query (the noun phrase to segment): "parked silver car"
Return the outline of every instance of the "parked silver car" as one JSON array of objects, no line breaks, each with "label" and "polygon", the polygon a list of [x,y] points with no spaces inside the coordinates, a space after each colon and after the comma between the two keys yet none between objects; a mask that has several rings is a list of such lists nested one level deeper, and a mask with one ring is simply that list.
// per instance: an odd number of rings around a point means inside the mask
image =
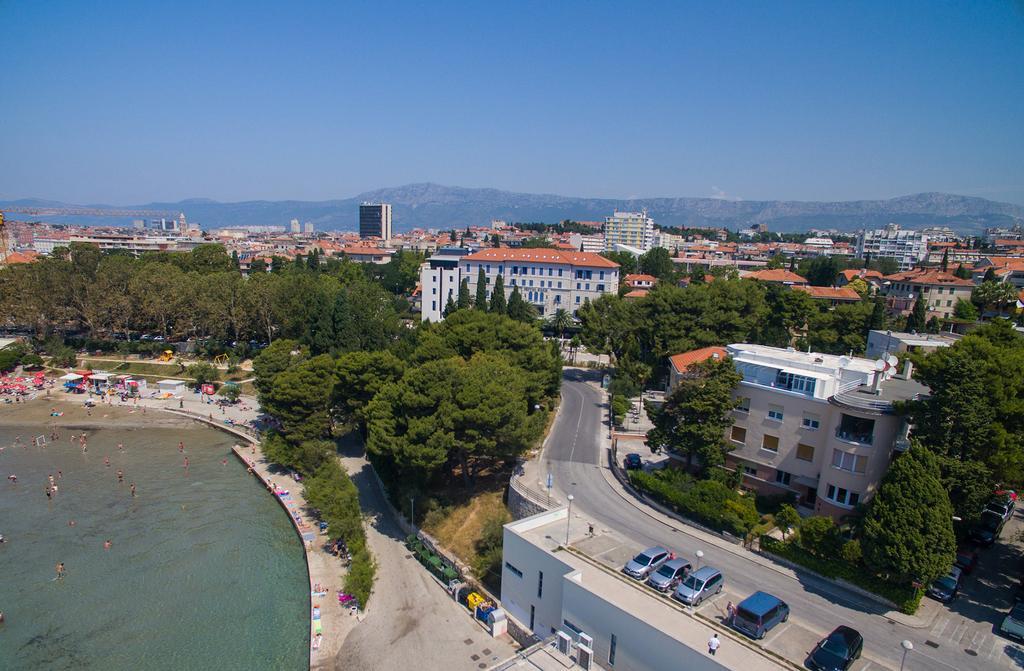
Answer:
[{"label": "parked silver car", "polygon": [[690,572],[692,565],[684,559],[676,558],[668,561],[663,564],[655,571],[651,573],[647,580],[648,584],[659,591],[664,592],[672,591],[685,576]]},{"label": "parked silver car", "polygon": [[721,592],[724,584],[724,576],[719,570],[709,566],[705,566],[687,575],[685,579],[679,583],[673,595],[678,600],[688,605],[698,605],[703,601],[713,595]]},{"label": "parked silver car", "polygon": [[655,571],[669,559],[669,551],[659,546],[650,548],[638,554],[621,569],[626,575],[639,580],[643,580],[650,574]]}]

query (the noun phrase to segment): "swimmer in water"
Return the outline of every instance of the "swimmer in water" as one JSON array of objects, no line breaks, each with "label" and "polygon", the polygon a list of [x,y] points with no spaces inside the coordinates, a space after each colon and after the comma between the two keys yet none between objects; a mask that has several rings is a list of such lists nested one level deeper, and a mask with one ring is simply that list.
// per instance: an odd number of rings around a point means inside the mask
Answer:
[{"label": "swimmer in water", "polygon": [[70,527],[74,527],[76,524],[77,523],[73,520],[69,520],[68,522],[68,526]]},{"label": "swimmer in water", "polygon": [[189,460],[187,456],[184,458],[184,462],[183,467],[187,470],[189,467]]},{"label": "swimmer in water", "polygon": [[104,458],[104,462],[105,466],[109,468],[110,466],[110,462],[109,457],[105,456]]},{"label": "swimmer in water", "polygon": [[121,484],[123,483],[123,471],[119,468],[116,472],[118,483]]},{"label": "swimmer in water", "polygon": [[55,569],[57,579],[63,579],[66,573],[65,566],[63,562],[58,562]]},{"label": "swimmer in water", "polygon": [[130,488],[130,493],[132,497],[136,497],[136,487],[134,482],[131,482],[129,486]]},{"label": "swimmer in water", "polygon": [[184,447],[183,442],[180,441],[178,446],[179,452],[179,453],[183,453],[184,451]]},{"label": "swimmer in water", "polygon": [[103,546],[105,550],[109,550],[112,546],[112,542],[108,539],[104,542]]},{"label": "swimmer in water", "polygon": [[57,472],[57,478],[58,480],[62,479],[62,472],[63,471],[59,470]]},{"label": "swimmer in water", "polygon": [[117,445],[119,451],[123,451],[124,447],[123,448],[123,443],[118,443],[118,447]]},{"label": "swimmer in water", "polygon": [[222,465],[225,465],[225,467],[227,463],[227,459],[225,458],[223,459],[222,460]]}]

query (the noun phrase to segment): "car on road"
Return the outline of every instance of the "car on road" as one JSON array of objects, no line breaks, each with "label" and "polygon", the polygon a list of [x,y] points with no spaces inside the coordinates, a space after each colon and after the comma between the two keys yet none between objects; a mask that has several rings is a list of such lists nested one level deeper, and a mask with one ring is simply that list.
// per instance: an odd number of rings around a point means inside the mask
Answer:
[{"label": "car on road", "polygon": [[848,671],[852,665],[861,655],[863,648],[863,638],[859,632],[845,625],[840,625],[818,643],[807,659],[807,666],[816,671]]},{"label": "car on road", "polygon": [[648,549],[638,554],[624,566],[622,570],[626,575],[639,580],[643,580],[651,573],[655,571],[669,559],[669,551],[662,547],[658,546]]},{"label": "car on road", "polygon": [[960,568],[966,574],[970,574],[974,569],[978,563],[979,557],[977,550],[969,546],[964,546],[957,550],[955,558],[955,566]]},{"label": "car on road", "polygon": [[999,536],[1006,521],[1006,519],[997,513],[986,509],[982,513],[978,522],[971,530],[969,534],[971,539],[987,547],[993,545]]},{"label": "car on road", "polygon": [[993,498],[987,505],[985,510],[997,513],[1007,521],[1013,514],[1015,504],[1012,498],[1007,496]]},{"label": "car on road", "polygon": [[1024,643],[1024,603],[1017,602],[1003,620],[1000,626],[1000,633],[1008,637]]},{"label": "car on road", "polygon": [[711,596],[721,592],[724,584],[724,575],[717,569],[706,565],[690,573],[679,583],[673,595],[674,598],[688,605],[696,606]]},{"label": "car on road", "polygon": [[633,470],[642,469],[643,463],[641,455],[637,453],[630,453],[624,456],[624,468],[627,470]]},{"label": "car on road", "polygon": [[758,591],[745,599],[737,605],[732,621],[732,626],[739,631],[757,639],[763,639],[770,630],[777,625],[787,621],[790,613],[789,606],[779,598],[762,591]]},{"label": "car on road", "polygon": [[927,589],[927,595],[943,603],[948,603],[954,600],[959,593],[960,585],[959,574],[950,573],[934,581]]},{"label": "car on road", "polygon": [[649,585],[661,592],[668,592],[673,590],[685,577],[690,572],[692,565],[684,559],[676,558],[666,562],[648,577],[647,582]]}]

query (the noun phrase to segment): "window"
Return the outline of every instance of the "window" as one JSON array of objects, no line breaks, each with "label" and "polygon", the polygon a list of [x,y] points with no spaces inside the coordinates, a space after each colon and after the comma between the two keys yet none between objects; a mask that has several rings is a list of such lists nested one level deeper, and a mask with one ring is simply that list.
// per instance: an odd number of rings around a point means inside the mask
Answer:
[{"label": "window", "polygon": [[817,415],[809,414],[805,414],[802,419],[802,427],[808,429],[815,430],[820,427],[820,420]]},{"label": "window", "polygon": [[561,277],[562,277],[563,273],[563,269],[559,268],[561,269],[558,269],[558,276]]},{"label": "window", "polygon": [[859,493],[849,491],[843,488],[836,487],[830,484],[827,488],[826,493],[826,498],[831,501],[838,504],[852,507],[857,505],[859,501]]},{"label": "window", "polygon": [[505,568],[515,575],[519,578],[523,578],[523,573],[517,568],[510,563],[506,561],[504,564]]},{"label": "window", "polygon": [[486,264],[486,269],[485,271],[488,275],[491,271],[491,267],[490,264]]},{"label": "window", "polygon": [[749,476],[755,477],[757,476],[757,472],[756,468],[748,466],[743,466],[743,473]]},{"label": "window", "polygon": [[605,290],[605,285],[603,284],[598,284],[596,288],[597,288],[597,291],[602,292],[606,291]]},{"label": "window", "polygon": [[581,290],[582,288],[582,283],[578,282],[576,284],[576,288],[577,290]]},{"label": "window", "polygon": [[816,380],[813,378],[795,374],[779,370],[776,377],[775,386],[783,389],[800,393],[810,396],[814,395]]},{"label": "window", "polygon": [[583,277],[583,271],[579,270],[577,270],[575,274],[576,279],[582,279]]},{"label": "window", "polygon": [[735,409],[742,412],[749,412],[750,406],[750,398],[746,397],[741,397],[738,401],[737,405]]},{"label": "window", "polygon": [[785,471],[777,470],[775,480],[776,482],[787,486],[790,484],[791,474]]},{"label": "window", "polygon": [[466,264],[465,269],[465,270],[467,273],[471,271],[471,264]]},{"label": "window", "polygon": [[761,449],[772,452],[778,453],[779,437],[766,434],[763,436]]},{"label": "window", "polygon": [[503,274],[504,272],[504,267],[501,265],[499,265],[498,268],[498,272],[499,274]]},{"label": "window", "polygon": [[575,302],[576,304],[580,304],[580,297],[578,296],[575,297]]},{"label": "window", "polygon": [[518,274],[518,266],[511,266],[511,274],[516,275],[514,274]]},{"label": "window", "polygon": [[783,410],[783,406],[771,405],[770,404],[767,416],[770,419],[777,421],[782,421],[784,417]]},{"label": "window", "polygon": [[600,280],[604,280],[605,278],[605,271],[599,271],[599,278]]},{"label": "window", "polygon": [[561,296],[560,294],[556,294],[554,298],[554,303],[559,304],[561,303]]},{"label": "window", "polygon": [[557,286],[560,290],[562,287],[562,282],[560,281],[557,282]]},{"label": "window", "polygon": [[586,291],[590,291],[590,284],[589,282],[585,284],[585,289]]},{"label": "window", "polygon": [[610,634],[610,646],[609,651],[608,662],[609,666],[614,666],[615,662],[616,651],[617,645],[617,638],[615,634]]},{"label": "window", "polygon": [[538,571],[538,580],[537,597],[542,599],[543,591],[543,583],[544,575],[542,571]]},{"label": "window", "polygon": [[432,290],[432,294],[435,295],[437,294],[437,287],[433,287]]},{"label": "window", "polygon": [[746,434],[746,429],[743,427],[733,425],[730,437],[732,441],[737,442],[741,444],[745,442]]},{"label": "window", "polygon": [[832,466],[838,469],[862,474],[866,472],[867,457],[850,453],[835,449],[833,452]]},{"label": "window", "polygon": [[535,606],[531,604],[530,609],[530,615],[529,630],[533,631],[535,623]]},{"label": "window", "polygon": [[856,417],[851,415],[843,414],[839,426],[836,430],[836,436],[843,440],[870,445],[873,443],[873,438],[874,420]]},{"label": "window", "polygon": [[797,444],[796,458],[800,460],[809,461],[813,461],[815,448],[812,446],[804,444]]},{"label": "window", "polygon": [[552,276],[553,275],[553,271],[554,269],[549,267],[548,270],[548,276]]}]

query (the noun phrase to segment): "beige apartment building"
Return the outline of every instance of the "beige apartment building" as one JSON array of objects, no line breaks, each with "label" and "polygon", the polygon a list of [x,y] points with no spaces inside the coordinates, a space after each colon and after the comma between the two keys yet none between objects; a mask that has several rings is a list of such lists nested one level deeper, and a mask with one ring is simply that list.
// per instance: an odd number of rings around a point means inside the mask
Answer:
[{"label": "beige apartment building", "polygon": [[917,299],[924,299],[927,303],[928,315],[947,319],[953,315],[957,301],[962,299],[969,301],[975,284],[970,280],[959,278],[949,273],[934,269],[917,269],[884,277],[885,284],[883,289],[889,311],[901,314],[910,314]]},{"label": "beige apartment building", "polygon": [[[840,519],[872,496],[887,470],[894,452],[908,449],[908,423],[894,412],[893,402],[913,399],[928,389],[909,378],[909,369],[900,375],[892,365],[862,358],[803,352],[752,344],[732,344],[723,349],[743,377],[734,393],[738,403],[725,437],[734,450],[727,455],[726,468],[742,470],[744,487],[767,494],[790,493],[806,510]],[[676,355],[680,366],[724,354],[722,348],[705,348],[698,356]],[[673,361],[673,384],[682,372]]]}]

